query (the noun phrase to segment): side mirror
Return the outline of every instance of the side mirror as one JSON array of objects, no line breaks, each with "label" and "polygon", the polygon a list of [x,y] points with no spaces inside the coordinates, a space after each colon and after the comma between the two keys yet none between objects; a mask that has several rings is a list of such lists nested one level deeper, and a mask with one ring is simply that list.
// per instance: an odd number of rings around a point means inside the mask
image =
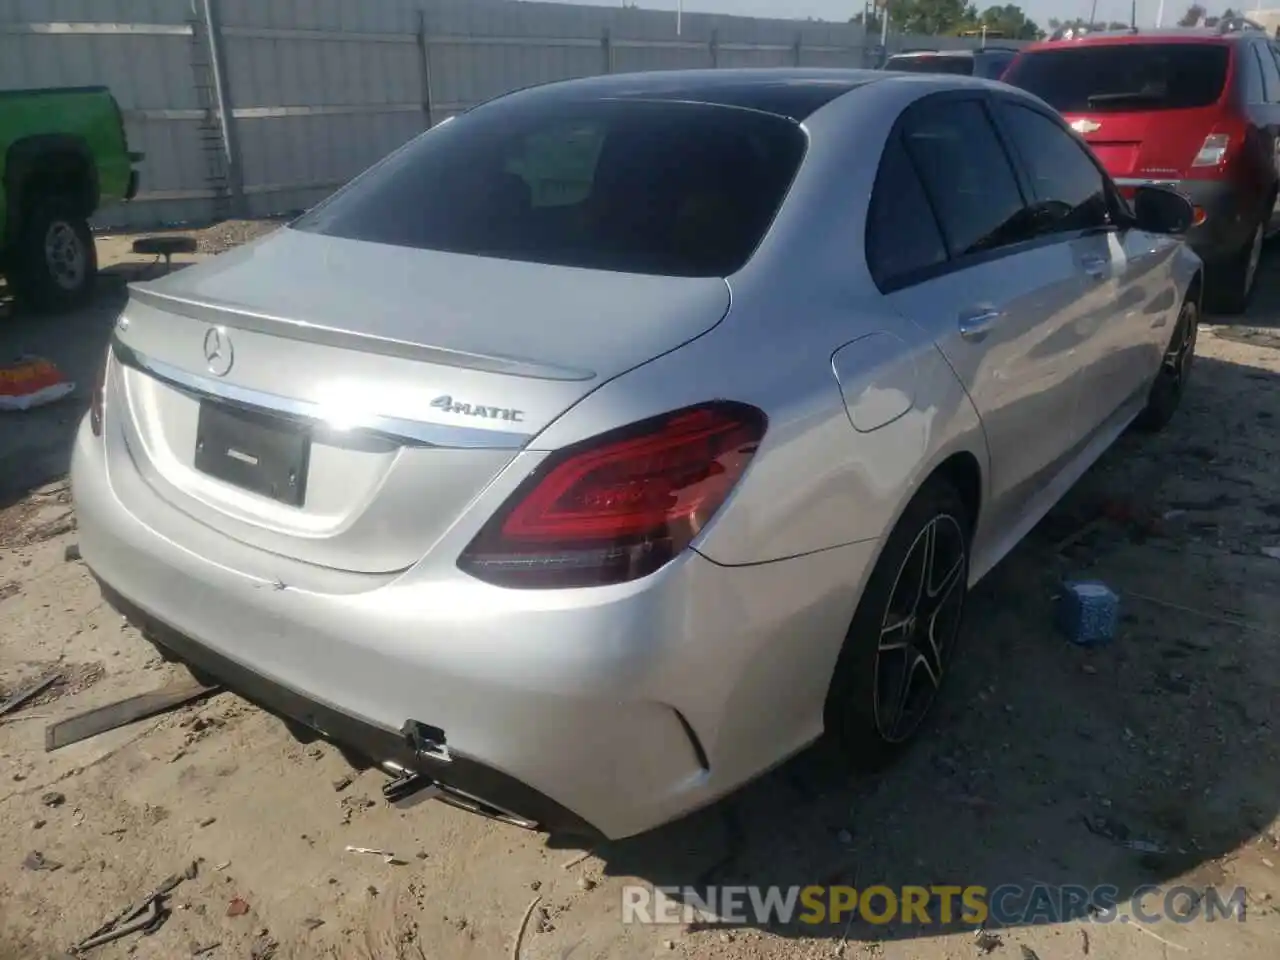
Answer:
[{"label": "side mirror", "polygon": [[1185,235],[1193,225],[1195,212],[1194,207],[1189,199],[1171,187],[1159,185],[1144,185],[1136,189],[1133,201],[1136,225],[1139,229],[1153,233],[1177,236]]}]

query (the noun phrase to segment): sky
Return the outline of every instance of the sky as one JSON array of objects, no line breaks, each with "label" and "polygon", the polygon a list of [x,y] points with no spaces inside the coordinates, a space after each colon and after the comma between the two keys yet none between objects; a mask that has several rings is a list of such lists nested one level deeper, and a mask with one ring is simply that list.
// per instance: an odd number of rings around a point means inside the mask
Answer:
[{"label": "sky", "polygon": [[[811,17],[834,21],[846,20],[863,9],[863,0],[684,0],[684,10],[691,11],[761,17],[798,18]],[[1018,5],[1043,28],[1049,18],[1070,19],[1074,17],[1088,18],[1092,0],[1023,0]],[[1099,20],[1129,21],[1130,0],[1098,0],[1097,15]],[[1154,25],[1160,0],[1137,0],[1138,25]],[[1189,5],[1190,0],[1165,0],[1164,22],[1166,26],[1175,23]],[[639,6],[650,9],[676,10],[678,0],[639,0]],[[1202,1],[1211,13],[1220,13],[1227,5],[1222,2],[1206,2]],[[997,4],[997,0],[972,0],[980,9]],[[593,5],[610,5],[610,0],[583,0]],[[1263,6],[1270,7],[1280,3],[1268,2]]]}]

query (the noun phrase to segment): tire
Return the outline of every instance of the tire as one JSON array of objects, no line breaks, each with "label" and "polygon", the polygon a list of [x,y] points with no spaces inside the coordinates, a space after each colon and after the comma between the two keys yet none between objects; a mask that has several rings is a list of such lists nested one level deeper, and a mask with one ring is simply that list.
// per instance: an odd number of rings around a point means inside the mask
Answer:
[{"label": "tire", "polygon": [[[838,659],[825,706],[825,731],[848,763],[856,770],[875,771],[892,761],[914,738],[934,705],[945,680],[959,636],[967,593],[972,520],[960,494],[945,479],[934,477],[917,493],[890,535],[863,592]],[[934,571],[928,591],[921,592],[919,570],[932,542]],[[909,675],[914,686],[903,698],[896,680]]]},{"label": "tire", "polygon": [[97,272],[96,248],[88,223],[70,202],[59,198],[39,198],[24,217],[13,250],[8,279],[16,300],[24,307],[42,313],[64,311],[86,303],[92,292]]},{"label": "tire", "polygon": [[1215,264],[1209,268],[1204,297],[1206,308],[1213,312],[1226,315],[1238,315],[1246,310],[1252,298],[1256,283],[1257,272],[1268,221],[1264,218],[1258,222],[1250,238],[1241,249],[1229,259],[1220,264]]},{"label": "tire", "polygon": [[1179,406],[1191,374],[1198,336],[1199,312],[1195,301],[1188,297],[1182,306],[1159,372],[1151,388],[1146,406],[1134,421],[1135,428],[1143,432],[1153,433],[1164,429],[1172,419]]}]

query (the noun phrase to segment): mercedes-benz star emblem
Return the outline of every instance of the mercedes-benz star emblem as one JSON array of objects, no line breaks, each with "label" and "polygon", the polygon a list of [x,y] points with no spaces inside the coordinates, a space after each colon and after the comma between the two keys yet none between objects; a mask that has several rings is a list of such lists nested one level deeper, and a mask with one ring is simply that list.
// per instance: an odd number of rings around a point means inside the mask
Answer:
[{"label": "mercedes-benz star emblem", "polygon": [[203,343],[203,352],[208,371],[215,376],[223,376],[228,373],[234,362],[234,349],[230,338],[225,328],[219,327],[212,327],[206,332]]}]

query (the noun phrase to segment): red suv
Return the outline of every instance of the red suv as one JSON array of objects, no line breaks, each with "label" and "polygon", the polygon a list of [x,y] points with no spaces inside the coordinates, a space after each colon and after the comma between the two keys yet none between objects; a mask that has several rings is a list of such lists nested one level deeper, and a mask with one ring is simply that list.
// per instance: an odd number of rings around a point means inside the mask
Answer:
[{"label": "red suv", "polygon": [[1187,240],[1206,264],[1205,306],[1223,314],[1243,312],[1252,293],[1263,238],[1271,233],[1280,176],[1280,51],[1260,29],[1230,27],[1223,29],[1188,29],[1089,34],[1077,39],[1045,42],[1023,49],[1001,79],[1032,92],[1059,111],[1088,143],[1125,194],[1144,183],[1174,184],[1196,204],[1195,224]]}]

